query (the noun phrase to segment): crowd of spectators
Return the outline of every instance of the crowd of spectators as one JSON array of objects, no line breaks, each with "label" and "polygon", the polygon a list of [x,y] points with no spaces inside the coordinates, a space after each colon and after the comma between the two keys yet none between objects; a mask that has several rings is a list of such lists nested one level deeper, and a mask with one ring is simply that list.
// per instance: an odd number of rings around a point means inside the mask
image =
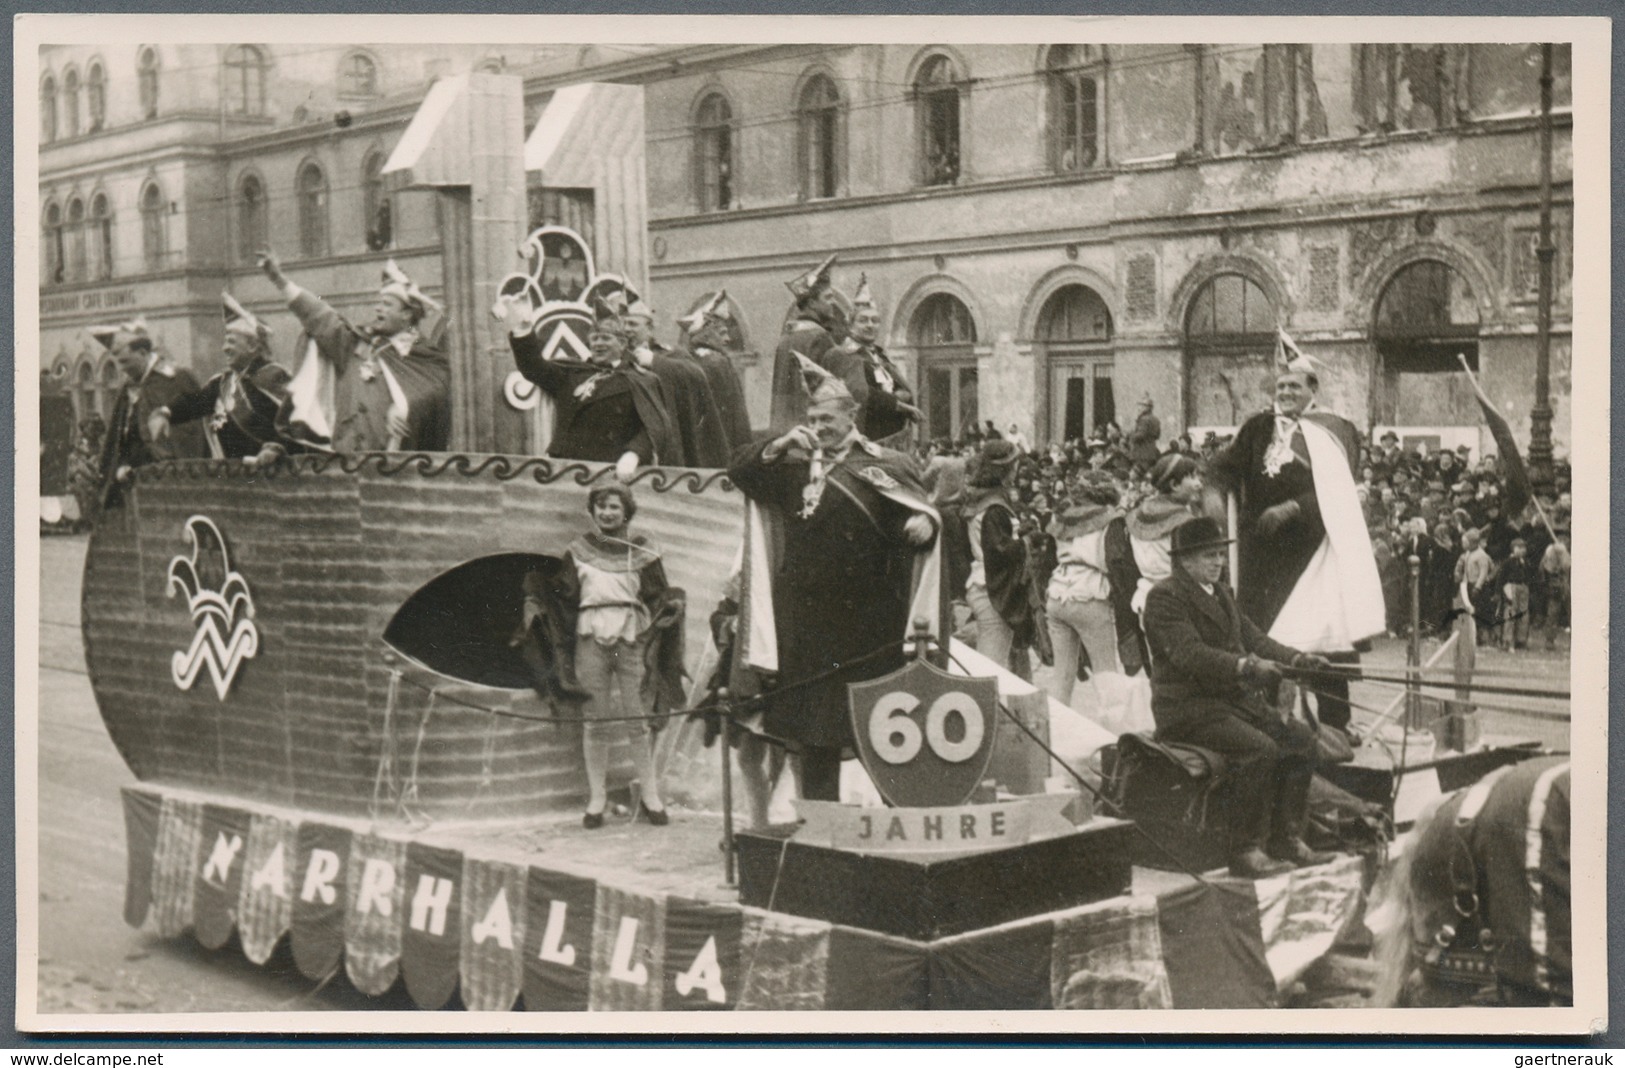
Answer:
[{"label": "crowd of spectators", "polygon": [[[1419,558],[1419,625],[1424,636],[1446,636],[1461,605],[1458,595],[1464,581],[1481,640],[1511,650],[1527,649],[1531,634],[1542,634],[1547,649],[1557,648],[1569,626],[1572,507],[1571,468],[1565,460],[1555,464],[1555,490],[1507,515],[1503,502],[1520,499],[1498,455],[1475,456],[1467,445],[1452,450],[1402,446],[1391,432],[1362,451],[1356,481],[1383,586],[1390,636],[1410,633],[1409,557]],[[1160,456],[1179,453],[1204,466],[1231,438],[1210,433],[1197,443],[1187,434],[1172,438],[1149,456],[1113,422],[1090,438],[1042,447],[1032,446],[1014,427],[1001,431],[989,421],[957,440],[941,439],[921,443],[916,454],[938,509],[954,510],[965,498],[968,472],[984,442],[1008,440],[1022,450],[1012,488],[1018,527],[1040,586],[1057,563],[1052,521],[1077,492],[1084,472],[1100,472],[1115,484],[1124,513],[1154,493],[1149,474]]]}]

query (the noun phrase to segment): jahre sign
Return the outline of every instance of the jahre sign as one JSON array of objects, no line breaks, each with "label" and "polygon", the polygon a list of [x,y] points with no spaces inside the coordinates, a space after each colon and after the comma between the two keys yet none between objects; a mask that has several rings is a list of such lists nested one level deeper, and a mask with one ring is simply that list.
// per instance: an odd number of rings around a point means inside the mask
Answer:
[{"label": "jahre sign", "polygon": [[1062,811],[1075,795],[1063,794],[1021,798],[997,803],[943,807],[857,807],[834,802],[796,801],[797,814],[806,820],[795,836],[796,841],[864,853],[959,853],[1012,846],[1075,830]]}]

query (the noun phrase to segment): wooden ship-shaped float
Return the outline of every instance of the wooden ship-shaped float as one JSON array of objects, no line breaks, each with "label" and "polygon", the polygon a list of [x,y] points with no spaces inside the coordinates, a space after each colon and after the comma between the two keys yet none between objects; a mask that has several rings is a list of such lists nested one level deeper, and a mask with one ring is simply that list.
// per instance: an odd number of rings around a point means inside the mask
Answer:
[{"label": "wooden ship-shaped float", "polygon": [[[586,1010],[1201,1007],[1274,1004],[1331,945],[1364,896],[1359,858],[1293,875],[1263,898],[1251,883],[1182,885],[1165,894],[1130,886],[1129,822],[1098,817],[1060,826],[1012,850],[887,858],[769,835],[741,839],[745,892],[720,884],[713,774],[690,818],[593,837],[581,831],[580,725],[550,717],[510,639],[521,621],[523,575],[556,559],[587,524],[587,493],[616,476],[609,466],[543,458],[548,413],[516,378],[502,333],[480,327],[499,292],[536,291],[540,329],[564,334],[589,321],[582,295],[542,292],[549,241],[586,245],[568,231],[544,230],[529,237],[527,273],[509,273],[525,224],[525,170],[576,168],[610,203],[621,275],[589,277],[629,288],[642,276],[642,102],[639,88],[589,84],[558,91],[527,143],[519,78],[482,72],[437,82],[385,168],[443,198],[454,453],[297,454],[266,464],[191,459],[142,467],[94,526],[82,596],[84,639],[92,687],[110,736],[140,783],[123,791],[129,850],[125,919],[217,948],[236,939],[247,957],[324,981],[341,968],[358,990],[380,996],[400,982],[421,1008]],[[660,545],[671,582],[687,591],[690,674],[699,675],[710,615],[734,569],[743,529],[742,499],[720,470],[649,468],[635,474],[636,530]],[[1003,800],[1042,791],[1051,764],[1022,734],[1046,735],[1047,698],[966,652],[970,670],[997,676],[998,701],[1029,714],[1030,728],[998,723],[983,757]],[[1218,963],[1208,941],[1214,924],[1240,925]],[[928,895],[943,909],[875,908]],[[694,757],[693,731],[667,755]],[[794,892],[779,891],[783,867],[795,869]]]}]

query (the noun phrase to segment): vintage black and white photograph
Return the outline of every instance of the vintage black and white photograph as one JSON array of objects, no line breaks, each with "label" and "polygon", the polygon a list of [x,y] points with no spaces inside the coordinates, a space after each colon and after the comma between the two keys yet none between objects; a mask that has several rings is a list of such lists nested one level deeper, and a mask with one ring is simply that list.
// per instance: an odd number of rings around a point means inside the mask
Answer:
[{"label": "vintage black and white photograph", "polygon": [[1608,511],[1608,29],[1605,20],[360,17],[356,16],[22,16],[17,23],[19,1029],[24,1031],[1139,1031],[1581,1033],[1606,1016],[1604,853]]}]

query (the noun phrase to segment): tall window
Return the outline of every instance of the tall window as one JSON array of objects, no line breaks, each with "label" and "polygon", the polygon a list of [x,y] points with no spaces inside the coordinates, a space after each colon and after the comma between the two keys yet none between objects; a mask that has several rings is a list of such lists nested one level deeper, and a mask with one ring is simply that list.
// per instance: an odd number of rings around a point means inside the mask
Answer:
[{"label": "tall window", "polygon": [[159,56],[154,48],[148,47],[141,50],[138,61],[138,85],[139,101],[142,114],[145,119],[151,119],[157,117],[159,104]]},{"label": "tall window", "polygon": [[368,248],[374,251],[380,251],[391,247],[393,238],[392,201],[382,171],[386,158],[382,151],[373,151],[364,160],[362,180],[365,239]]},{"label": "tall window", "polygon": [[95,378],[95,369],[89,359],[84,359],[76,367],[73,392],[77,419],[81,421],[98,412],[98,397]]},{"label": "tall window", "polygon": [[1379,425],[1418,426],[1471,426],[1479,424],[1480,415],[1473,389],[1461,371],[1460,357],[1476,370],[1479,359],[1480,310],[1469,280],[1444,262],[1423,259],[1400,268],[1383,288],[1375,312],[1373,339],[1379,358],[1379,373],[1372,401],[1374,418]]},{"label": "tall window", "polygon": [[378,92],[378,81],[376,65],[372,58],[364,53],[356,52],[348,55],[344,58],[341,69],[340,88],[343,94],[353,96],[375,96]]},{"label": "tall window", "polygon": [[225,78],[224,89],[227,112],[233,114],[251,116],[263,115],[265,111],[265,90],[266,68],[265,54],[257,47],[250,45],[236,45],[227,51],[225,61]]},{"label": "tall window", "polygon": [[324,256],[328,250],[328,190],[325,176],[320,166],[312,162],[305,165],[299,172],[297,182],[297,194],[301,253],[307,257]]},{"label": "tall window", "polygon": [[253,262],[256,253],[268,247],[267,203],[263,184],[257,175],[249,174],[243,177],[239,183],[237,200],[239,256],[243,262]]},{"label": "tall window", "polygon": [[102,417],[110,419],[115,409],[120,391],[124,388],[126,380],[116,360],[108,356],[101,365],[100,372],[99,406]]},{"label": "tall window", "polygon": [[62,117],[65,136],[74,137],[80,133],[80,77],[76,69],[70,68],[63,76],[63,95]]},{"label": "tall window", "polygon": [[1187,312],[1185,346],[1189,372],[1187,377],[1189,425],[1194,427],[1237,426],[1250,415],[1269,406],[1277,319],[1274,305],[1259,285],[1241,274],[1225,273],[1208,280],[1194,298]]},{"label": "tall window", "polygon": [[65,225],[67,244],[67,268],[66,273],[68,281],[83,281],[87,276],[86,233],[85,204],[81,198],[75,197],[68,202]]},{"label": "tall window", "polygon": [[58,133],[58,117],[57,89],[54,77],[47,74],[41,83],[40,94],[41,140],[47,143],[56,140]]},{"label": "tall window", "polygon": [[62,209],[58,204],[52,203],[47,205],[44,215],[43,233],[44,261],[44,277],[48,283],[60,283],[65,281],[65,251],[62,227]]},{"label": "tall window", "polygon": [[166,201],[162,191],[155,183],[149,183],[143,191],[140,202],[140,210],[142,218],[143,254],[144,264],[148,270],[159,270],[164,266],[166,253],[165,224]]},{"label": "tall window", "polygon": [[1108,307],[1095,291],[1079,283],[1062,287],[1047,300],[1040,313],[1037,332],[1050,368],[1050,436],[1052,440],[1085,439],[1117,418],[1113,385],[1112,320]]},{"label": "tall window", "polygon": [[1055,45],[1046,56],[1050,118],[1049,125],[1051,164],[1057,172],[1066,173],[1089,169],[1100,163],[1100,118],[1102,105],[1103,65],[1095,47],[1084,45]]},{"label": "tall window", "polygon": [[910,323],[909,337],[918,359],[919,379],[923,384],[927,434],[933,438],[947,437],[957,439],[978,424],[978,374],[974,348],[976,330],[968,308],[952,294],[940,293],[927,298],[914,313]]},{"label": "tall window", "polygon": [[726,97],[719,93],[713,93],[704,98],[695,113],[695,182],[698,210],[703,211],[725,210],[734,206],[734,132],[732,111]]},{"label": "tall window", "polygon": [[938,55],[930,58],[921,68],[914,85],[917,119],[922,183],[926,185],[955,184],[960,174],[960,102],[962,86],[951,61],[947,56]]},{"label": "tall window", "polygon": [[842,144],[840,137],[840,100],[835,84],[828,76],[819,74],[806,84],[798,102],[798,116],[801,183],[802,196],[808,199],[831,198],[839,193]]},{"label": "tall window", "polygon": [[91,202],[91,220],[94,250],[94,274],[96,279],[103,280],[113,278],[114,267],[113,222],[108,198],[105,193],[97,193]]},{"label": "tall window", "polygon": [[87,94],[89,125],[89,132],[95,132],[104,128],[106,121],[106,79],[104,67],[98,61],[89,67],[87,77]]}]

